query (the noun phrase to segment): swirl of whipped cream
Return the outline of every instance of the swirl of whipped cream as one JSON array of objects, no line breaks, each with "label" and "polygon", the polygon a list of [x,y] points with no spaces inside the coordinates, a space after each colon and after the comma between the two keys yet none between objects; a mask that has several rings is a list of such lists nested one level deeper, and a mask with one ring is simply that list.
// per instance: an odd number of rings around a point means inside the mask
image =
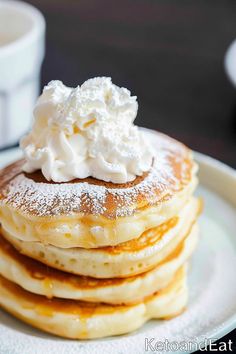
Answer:
[{"label": "swirl of whipped cream", "polygon": [[51,81],[44,89],[36,104],[34,111],[34,123],[31,132],[21,140],[21,145],[26,160],[24,171],[30,173],[40,169],[47,181],[66,182],[78,178],[82,179],[91,176],[95,178],[116,183],[125,183],[134,179],[150,169],[153,156],[152,150],[139,128],[133,124],[138,108],[136,97],[131,95],[129,90],[117,86],[112,83],[111,78],[103,77],[97,77],[86,81],[80,87],[74,88],[67,87],[60,81]]}]

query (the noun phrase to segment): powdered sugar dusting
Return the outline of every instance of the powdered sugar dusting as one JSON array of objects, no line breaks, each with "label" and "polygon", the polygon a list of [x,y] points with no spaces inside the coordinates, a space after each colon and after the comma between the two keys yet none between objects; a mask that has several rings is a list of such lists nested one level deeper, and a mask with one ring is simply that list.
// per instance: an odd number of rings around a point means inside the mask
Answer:
[{"label": "powdered sugar dusting", "polygon": [[3,197],[1,203],[8,204],[17,209],[22,213],[27,213],[39,216],[45,216],[68,215],[81,212],[86,214],[101,215],[112,218],[120,216],[125,216],[132,215],[140,200],[145,201],[147,205],[157,204],[163,198],[167,196],[169,197],[189,183],[192,171],[192,160],[188,149],[180,143],[161,134],[155,133],[145,132],[156,152],[155,159],[152,167],[147,176],[139,183],[126,188],[109,188],[102,185],[91,184],[86,182],[58,184],[50,184],[37,182],[20,173],[15,177],[0,190]]}]

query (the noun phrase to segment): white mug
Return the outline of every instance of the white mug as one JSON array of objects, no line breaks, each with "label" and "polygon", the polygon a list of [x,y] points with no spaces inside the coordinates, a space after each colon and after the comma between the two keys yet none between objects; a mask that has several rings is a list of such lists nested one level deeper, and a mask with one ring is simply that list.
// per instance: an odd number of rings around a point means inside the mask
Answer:
[{"label": "white mug", "polygon": [[8,146],[17,142],[28,130],[32,120],[32,113],[35,101],[39,93],[40,75],[41,67],[45,52],[45,21],[43,15],[34,7],[24,2],[12,0],[0,0],[0,148]]}]

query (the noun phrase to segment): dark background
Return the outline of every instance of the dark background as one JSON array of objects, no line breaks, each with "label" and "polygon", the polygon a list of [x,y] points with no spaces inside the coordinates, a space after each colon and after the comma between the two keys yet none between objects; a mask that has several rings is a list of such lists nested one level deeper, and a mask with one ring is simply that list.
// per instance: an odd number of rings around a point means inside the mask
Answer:
[{"label": "dark background", "polygon": [[[136,124],[160,130],[186,143],[192,148],[217,158],[235,168],[236,164],[236,91],[227,79],[224,69],[224,55],[229,45],[236,37],[236,0],[230,0],[124,0],[114,1],[110,0],[30,0],[29,2],[38,7],[46,17],[47,25],[47,34],[46,57],[43,65],[42,85],[53,79],[59,79],[69,86],[75,86],[93,76],[111,76],[114,83],[129,88],[133,94],[138,96],[139,110]],[[236,335],[235,331],[226,338],[231,338],[236,345]]]}]

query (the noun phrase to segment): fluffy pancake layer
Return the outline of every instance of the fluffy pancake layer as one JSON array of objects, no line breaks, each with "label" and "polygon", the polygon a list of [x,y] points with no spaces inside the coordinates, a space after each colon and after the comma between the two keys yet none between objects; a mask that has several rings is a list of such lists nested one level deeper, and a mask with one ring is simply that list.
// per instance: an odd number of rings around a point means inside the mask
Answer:
[{"label": "fluffy pancake layer", "polygon": [[22,160],[0,171],[0,220],[5,230],[15,237],[25,241],[39,241],[45,244],[49,244],[62,248],[70,248],[74,247],[93,248],[114,245],[137,238],[146,230],[157,226],[176,215],[188,200],[193,192],[197,184],[196,169],[190,150],[178,142],[162,134],[148,132],[148,138],[152,143],[156,153],[155,159],[150,172],[125,185],[116,185],[95,180],[91,178],[82,181],[77,180],[72,183],[55,184],[46,182],[39,173],[27,175],[22,172]]},{"label": "fluffy pancake layer", "polygon": [[63,249],[37,242],[20,241],[2,229],[2,233],[7,240],[22,253],[50,266],[70,273],[99,278],[126,277],[145,272],[157,265],[167,257],[189,233],[197,217],[200,207],[200,200],[192,198],[178,216],[161,225],[154,229],[148,230],[138,239],[132,240],[114,247],[109,247],[94,249],[85,249],[79,248],[67,249]]},{"label": "fluffy pancake layer", "polygon": [[185,267],[181,267],[170,284],[164,289],[148,297],[141,303],[134,305],[109,305],[98,303],[91,303],[71,300],[59,299],[48,299],[44,296],[36,295],[26,291],[17,285],[0,276],[0,306],[23,321],[47,332],[60,336],[77,339],[96,338],[122,334],[130,332],[139,328],[148,320],[154,318],[169,318],[177,315],[183,311],[186,305],[187,301],[186,272]]},{"label": "fluffy pancake layer", "polygon": [[60,248],[71,248],[75,247],[94,248],[108,246],[113,246],[137,238],[146,230],[158,226],[176,215],[184,206],[191,196],[197,185],[197,181],[194,177],[190,184],[183,190],[179,192],[170,200],[164,201],[157,206],[148,207],[141,210],[133,216],[124,217],[120,217],[115,220],[106,219],[102,216],[93,215],[87,216],[80,214],[73,216],[66,216],[54,218],[26,218],[16,210],[5,206],[0,207],[0,220],[5,230],[6,230],[20,240],[25,241],[39,241],[45,244],[50,244]]},{"label": "fluffy pancake layer", "polygon": [[131,182],[120,186],[90,178],[60,184],[46,181],[39,171],[26,175],[22,170],[23,160],[17,162],[0,171],[0,306],[15,316],[32,325],[50,333],[69,338],[96,338],[127,333],[139,328],[148,320],[154,318],[169,318],[177,315],[183,311],[187,303],[186,264],[196,246],[199,231],[196,220],[201,208],[201,202],[192,196],[197,184],[197,167],[192,158],[191,151],[180,143],[162,134],[146,131],[147,137],[156,152],[151,171]]},{"label": "fluffy pancake layer", "polygon": [[188,260],[195,248],[198,238],[198,229],[196,225],[186,239],[182,241],[170,255],[166,257],[163,262],[153,269],[140,275],[122,279],[113,278],[105,280],[71,275],[51,268],[18,253],[13,246],[2,237],[0,239],[0,274],[5,278],[19,285],[26,290],[50,298],[55,297],[95,302],[100,302],[116,304],[132,304],[142,301],[144,298],[165,287],[173,280],[176,273],[181,266]]}]

